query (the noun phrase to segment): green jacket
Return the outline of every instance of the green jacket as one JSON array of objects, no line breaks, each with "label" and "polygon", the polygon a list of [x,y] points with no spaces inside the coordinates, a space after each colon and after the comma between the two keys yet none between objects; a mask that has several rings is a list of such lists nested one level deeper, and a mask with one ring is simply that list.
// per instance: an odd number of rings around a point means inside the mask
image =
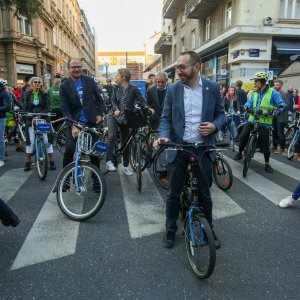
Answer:
[{"label": "green jacket", "polygon": [[51,110],[55,109],[60,108],[59,93],[60,86],[56,86],[58,85],[50,87],[47,91],[50,102],[50,106]]}]

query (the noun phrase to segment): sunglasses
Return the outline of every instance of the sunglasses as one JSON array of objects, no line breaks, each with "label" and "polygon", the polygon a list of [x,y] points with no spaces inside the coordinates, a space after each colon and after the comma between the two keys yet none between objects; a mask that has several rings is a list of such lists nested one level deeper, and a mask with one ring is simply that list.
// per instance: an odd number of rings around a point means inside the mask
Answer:
[{"label": "sunglasses", "polygon": [[33,81],[34,84],[40,84],[42,82],[38,81]]}]

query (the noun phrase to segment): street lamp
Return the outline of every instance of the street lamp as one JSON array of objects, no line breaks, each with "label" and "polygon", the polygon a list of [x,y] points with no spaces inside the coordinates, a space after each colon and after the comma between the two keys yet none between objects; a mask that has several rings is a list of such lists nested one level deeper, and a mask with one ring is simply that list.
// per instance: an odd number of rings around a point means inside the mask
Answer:
[{"label": "street lamp", "polygon": [[108,76],[108,71],[109,63],[107,62],[106,61],[104,65],[106,69],[106,74],[105,72],[106,76],[105,74],[107,80]]}]

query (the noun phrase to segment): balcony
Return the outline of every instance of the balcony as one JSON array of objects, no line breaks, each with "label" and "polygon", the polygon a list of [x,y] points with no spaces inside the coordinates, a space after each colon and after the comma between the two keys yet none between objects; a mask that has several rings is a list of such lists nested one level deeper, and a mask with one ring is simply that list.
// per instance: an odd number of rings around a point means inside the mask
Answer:
[{"label": "balcony", "polygon": [[172,37],[171,35],[163,34],[162,35],[155,45],[154,48],[155,53],[160,54],[164,54],[167,50],[168,48],[172,46]]},{"label": "balcony", "polygon": [[184,2],[185,1],[179,0],[167,0],[163,6],[163,18],[168,19],[175,19],[177,14],[177,10],[181,8],[183,6]]},{"label": "balcony", "polygon": [[194,19],[203,19],[208,17],[212,11],[221,1],[222,0],[189,0],[186,2],[185,9],[185,13],[187,18]]}]

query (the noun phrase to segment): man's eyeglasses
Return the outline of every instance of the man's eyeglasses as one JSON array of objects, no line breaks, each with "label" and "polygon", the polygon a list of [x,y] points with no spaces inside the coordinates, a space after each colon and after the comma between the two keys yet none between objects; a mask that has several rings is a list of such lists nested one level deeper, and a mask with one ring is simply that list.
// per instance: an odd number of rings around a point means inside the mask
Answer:
[{"label": "man's eyeglasses", "polygon": [[194,65],[197,63],[191,63],[193,64],[189,64],[183,65],[185,64],[180,65],[176,65],[175,67],[176,71],[184,71],[189,67]]},{"label": "man's eyeglasses", "polygon": [[33,81],[34,84],[40,84],[42,82],[38,81]]},{"label": "man's eyeglasses", "polygon": [[83,67],[81,66],[73,66],[69,68],[73,69],[81,69]]}]

